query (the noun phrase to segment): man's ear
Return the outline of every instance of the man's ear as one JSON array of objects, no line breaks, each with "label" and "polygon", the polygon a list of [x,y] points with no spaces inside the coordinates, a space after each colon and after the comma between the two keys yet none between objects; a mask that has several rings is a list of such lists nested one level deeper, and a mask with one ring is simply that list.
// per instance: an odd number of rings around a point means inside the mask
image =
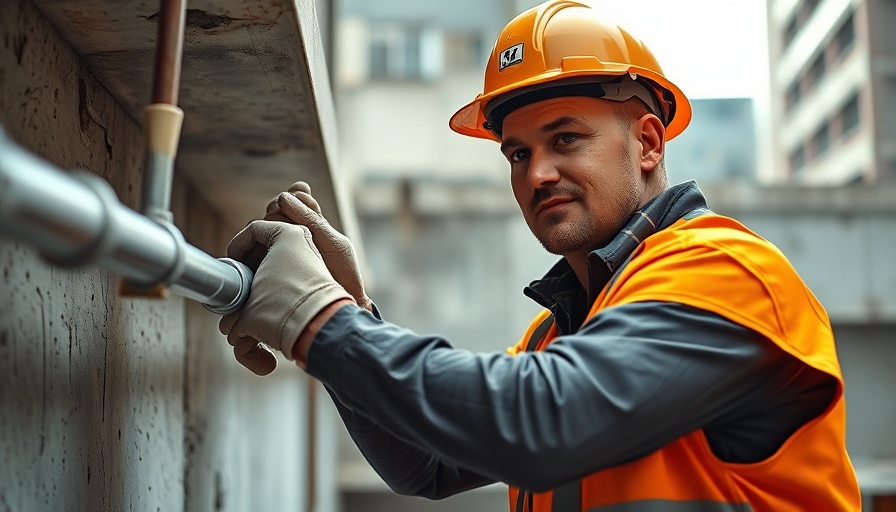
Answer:
[{"label": "man's ear", "polygon": [[664,155],[664,146],[665,128],[656,116],[648,113],[642,116],[635,124],[634,128],[636,136],[640,143],[641,150],[639,154],[640,167],[642,171],[651,171],[657,167],[663,159]]}]

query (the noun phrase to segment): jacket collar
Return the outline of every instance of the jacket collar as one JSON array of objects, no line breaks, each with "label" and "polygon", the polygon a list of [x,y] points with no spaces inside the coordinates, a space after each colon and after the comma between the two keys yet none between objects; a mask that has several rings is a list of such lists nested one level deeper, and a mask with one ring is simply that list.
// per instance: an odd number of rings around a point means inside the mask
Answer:
[{"label": "jacket collar", "polygon": [[667,189],[636,211],[626,225],[606,246],[593,250],[588,256],[588,269],[590,297],[581,285],[568,262],[563,258],[554,265],[542,279],[534,281],[524,289],[524,294],[553,312],[560,333],[568,333],[577,330],[591,304],[616,271],[620,268],[641,242],[658,231],[666,228],[678,220],[710,212],[702,193],[695,181],[687,181]]}]

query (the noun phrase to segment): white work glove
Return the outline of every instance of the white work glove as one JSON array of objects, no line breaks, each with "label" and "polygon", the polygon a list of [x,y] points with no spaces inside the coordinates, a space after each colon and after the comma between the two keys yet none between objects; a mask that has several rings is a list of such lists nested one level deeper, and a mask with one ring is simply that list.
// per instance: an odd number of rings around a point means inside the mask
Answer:
[{"label": "white work glove", "polygon": [[[240,359],[239,352],[253,353],[261,359],[263,349],[257,342],[262,342],[280,351],[291,361],[293,346],[308,323],[325,307],[341,299],[352,298],[331,276],[313,243],[310,231],[306,227],[280,222],[260,220],[252,222],[232,239],[227,248],[227,256],[244,263],[252,269],[257,267],[248,299],[239,311],[224,316],[219,323],[219,328],[234,348],[238,360],[254,372],[260,374],[270,373],[274,368],[253,368]],[[266,248],[266,253],[258,264],[258,259]]]},{"label": "white work glove", "polygon": [[310,230],[315,245],[328,269],[334,278],[346,291],[350,293],[358,305],[371,312],[372,302],[366,294],[354,248],[350,240],[332,226],[322,214],[318,203],[310,193],[310,186],[304,182],[297,182],[290,187],[286,193],[282,193],[268,204],[264,219],[290,222],[305,226]]}]

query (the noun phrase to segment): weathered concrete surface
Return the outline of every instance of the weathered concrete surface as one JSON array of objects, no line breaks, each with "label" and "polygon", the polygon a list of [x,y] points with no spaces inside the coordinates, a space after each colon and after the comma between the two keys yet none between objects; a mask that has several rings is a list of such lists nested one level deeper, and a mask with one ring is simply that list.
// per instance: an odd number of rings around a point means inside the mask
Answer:
[{"label": "weathered concrete surface", "polygon": [[[308,429],[307,376],[283,359],[273,375],[263,378],[254,376],[234,361],[230,348],[217,329],[219,317],[211,314],[196,302],[185,301],[183,312],[187,319],[183,342],[184,371],[182,393],[184,432],[182,457],[178,477],[184,485],[184,510],[208,511],[281,510],[301,510],[307,491],[301,483],[307,480],[308,462],[305,445]],[[184,197],[182,223],[187,240],[210,253],[221,253],[232,233],[222,221],[209,222],[217,217],[208,205],[189,191]]]},{"label": "weathered concrete surface", "polygon": [[0,503],[12,510],[60,510],[73,506],[85,510],[118,510],[179,509],[184,497],[178,473],[182,452],[183,306],[178,299],[155,303],[119,300],[115,295],[116,280],[98,271],[67,271],[54,269],[39,261],[31,250],[0,240],[4,292],[0,301],[0,348],[4,353],[0,367],[0,385],[3,491]]},{"label": "weathered concrete surface", "polygon": [[[189,510],[303,510],[308,489],[300,483],[307,480],[308,401],[305,376],[285,365],[269,378],[256,378],[233,361],[229,346],[217,330],[217,317],[195,304],[173,296],[165,300],[120,298],[117,278],[98,268],[65,269],[48,265],[33,249],[0,236],[0,461],[0,510],[168,511]],[[110,182],[123,203],[136,208],[141,186],[142,144],[138,125],[30,2],[5,2],[0,20],[0,120],[9,137],[64,169],[86,168]],[[183,177],[175,179],[172,206],[176,222],[191,243],[220,256],[234,230]]]},{"label": "weathered concrete surface", "polygon": [[[61,269],[48,266],[34,251],[7,239],[0,239],[3,292],[0,296],[0,380],[0,454],[2,458],[0,506],[13,510],[133,510],[178,509],[183,504],[183,489],[177,470],[183,449],[183,361],[185,320],[182,299],[152,302],[118,299],[116,278],[96,269]],[[27,2],[4,7],[0,53],[0,119],[10,136],[61,167],[90,169],[109,181],[125,203],[133,205],[139,191],[140,136],[133,122],[79,62],[53,30]]]},{"label": "weathered concrete surface", "polygon": [[[236,0],[201,0],[188,3],[179,104],[186,113],[178,156],[181,172],[232,226],[241,226],[258,215],[258,206],[299,179],[310,182],[325,212],[335,225],[353,229],[350,203],[339,202],[340,186],[334,175],[336,150],[335,117],[314,0],[240,2]],[[159,2],[121,2],[113,0],[33,0],[37,6],[81,57],[83,62],[138,123],[142,122],[142,108],[150,102],[159,6]],[[36,45],[41,42],[25,33],[25,44]]]}]

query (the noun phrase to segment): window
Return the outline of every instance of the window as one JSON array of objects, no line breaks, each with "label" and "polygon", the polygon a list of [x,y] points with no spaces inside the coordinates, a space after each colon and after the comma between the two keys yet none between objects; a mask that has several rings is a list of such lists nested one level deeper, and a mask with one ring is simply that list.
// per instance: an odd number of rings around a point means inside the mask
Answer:
[{"label": "window", "polygon": [[845,104],[838,114],[841,124],[841,138],[845,138],[858,128],[860,123],[859,97],[857,93]]},{"label": "window", "polygon": [[799,103],[801,95],[800,94],[800,81],[798,77],[787,89],[785,93],[785,110],[789,111]]},{"label": "window", "polygon": [[799,28],[796,15],[794,15],[790,20],[787,25],[784,31],[783,40],[783,45],[785,49],[787,48],[795,37],[798,32]]},{"label": "window", "polygon": [[787,24],[784,31],[783,38],[784,48],[786,49],[798,33],[813,15],[821,0],[803,0],[798,6],[792,17]]},{"label": "window", "polygon": [[840,59],[844,57],[849,50],[853,47],[855,38],[854,19],[854,15],[850,14],[848,18],[843,23],[834,37],[832,44],[834,51],[835,58]]},{"label": "window", "polygon": [[807,84],[807,89],[812,89],[822,80],[826,72],[825,57],[823,50],[816,57],[807,71],[805,77]]},{"label": "window", "polygon": [[830,148],[830,128],[829,123],[825,122],[811,138],[810,143],[813,158],[816,158],[824,154]]},{"label": "window", "polygon": [[800,12],[800,16],[803,20],[803,24],[809,20],[814,13],[820,2],[820,0],[805,0],[801,6],[799,10]]},{"label": "window", "polygon": [[442,50],[442,38],[439,32],[418,27],[392,25],[371,27],[369,53],[369,77],[375,80],[418,80],[436,78],[441,72],[444,58]]}]

